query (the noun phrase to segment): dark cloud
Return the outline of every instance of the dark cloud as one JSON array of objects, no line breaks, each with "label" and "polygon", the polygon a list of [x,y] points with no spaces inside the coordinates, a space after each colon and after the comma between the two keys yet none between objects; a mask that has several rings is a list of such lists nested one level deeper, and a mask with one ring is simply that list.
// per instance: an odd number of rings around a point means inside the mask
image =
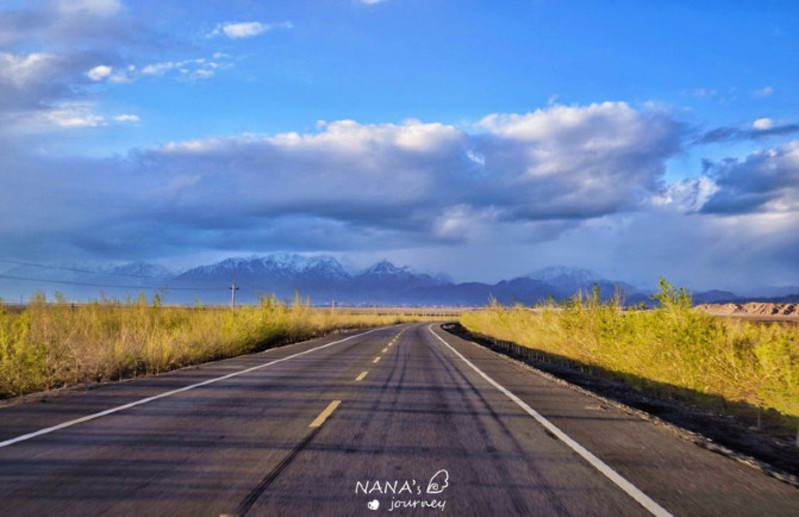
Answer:
[{"label": "dark cloud", "polygon": [[[399,124],[363,124],[345,120],[321,124],[316,132],[205,138],[134,151],[120,158],[83,158],[52,156],[40,151],[38,135],[49,129],[99,124],[92,93],[99,90],[87,72],[100,64],[124,71],[139,47],[158,45],[161,37],[141,25],[116,0],[51,0],[0,13],[0,245],[7,256],[34,259],[61,257],[112,260],[156,259],[214,252],[332,251],[438,257],[438,265],[467,260],[494,266],[499,280],[515,264],[525,263],[520,273],[556,262],[595,267],[621,278],[654,271],[694,283],[702,272],[725,272],[725,264],[749,273],[762,263],[784,277],[785,264],[799,255],[795,218],[799,205],[799,146],[796,142],[746,157],[704,163],[702,177],[669,183],[664,180],[665,163],[680,152],[690,130],[670,113],[610,102],[579,106],[554,105],[531,113],[492,114],[470,128],[410,120]],[[797,133],[799,124],[776,126],[763,118],[757,129],[719,128],[700,136],[698,143],[749,140]],[[150,64],[153,72],[191,62],[162,56],[159,62],[143,61],[138,65]]]},{"label": "dark cloud", "polygon": [[0,45],[7,48],[27,49],[34,46],[43,47],[56,47],[65,53],[90,48],[103,48],[110,44],[117,48],[127,48],[138,45],[152,45],[165,36],[156,33],[141,20],[131,15],[121,0],[32,0],[12,9],[0,9]]},{"label": "dark cloud", "polygon": [[703,206],[701,211],[705,213],[721,214],[772,213],[787,213],[799,211],[799,141],[794,141],[776,148],[754,153],[742,160],[728,160],[709,166],[707,173],[714,181],[718,189]]},{"label": "dark cloud", "polygon": [[[24,192],[4,198],[6,210],[32,211],[24,224],[35,239],[54,217],[62,238],[89,254],[124,254],[125,245],[156,255],[173,246],[220,249],[228,247],[327,249],[448,245],[489,237],[493,228],[517,227],[520,241],[550,239],[580,221],[639,208],[657,189],[666,159],[678,150],[682,127],[664,113],[639,112],[620,102],[580,107],[555,106],[529,114],[488,116],[474,133],[439,123],[361,124],[351,121],[332,122],[308,134],[287,133],[268,137],[208,138],[133,152],[126,159],[49,161],[29,156],[24,167],[32,172],[0,179],[4,192]],[[21,223],[0,222],[0,237]]]},{"label": "dark cloud", "polygon": [[799,124],[785,124],[785,125],[769,127],[765,129],[729,127],[722,127],[714,129],[705,133],[698,138],[695,143],[702,144],[709,144],[721,142],[731,142],[749,140],[757,140],[775,136],[783,136],[793,134],[799,132]]}]

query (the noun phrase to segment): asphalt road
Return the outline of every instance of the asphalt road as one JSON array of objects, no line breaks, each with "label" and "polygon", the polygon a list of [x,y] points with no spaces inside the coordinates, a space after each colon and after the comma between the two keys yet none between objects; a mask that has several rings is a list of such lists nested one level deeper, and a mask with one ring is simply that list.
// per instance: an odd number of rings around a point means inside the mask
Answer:
[{"label": "asphalt road", "polygon": [[[695,446],[654,425],[542,377],[526,367],[429,325],[402,325],[351,336],[333,336],[159,376],[63,394],[0,409],[0,510],[9,515],[350,515],[405,514],[438,515],[799,515],[799,490],[727,458]],[[102,411],[106,414],[75,422]]]}]

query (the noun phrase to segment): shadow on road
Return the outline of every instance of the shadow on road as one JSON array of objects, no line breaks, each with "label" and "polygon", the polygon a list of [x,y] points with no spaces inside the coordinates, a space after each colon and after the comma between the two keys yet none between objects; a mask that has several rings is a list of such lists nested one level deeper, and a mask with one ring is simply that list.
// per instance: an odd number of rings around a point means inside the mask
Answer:
[{"label": "shadow on road", "polygon": [[457,323],[443,325],[443,329],[457,336],[477,343],[609,399],[617,401],[687,430],[697,433],[735,451],[751,456],[793,476],[799,476],[799,447],[796,442],[799,419],[770,409],[762,409],[747,403],[728,400],[721,396],[711,395],[634,375],[620,372],[585,363],[568,358],[470,332]]}]

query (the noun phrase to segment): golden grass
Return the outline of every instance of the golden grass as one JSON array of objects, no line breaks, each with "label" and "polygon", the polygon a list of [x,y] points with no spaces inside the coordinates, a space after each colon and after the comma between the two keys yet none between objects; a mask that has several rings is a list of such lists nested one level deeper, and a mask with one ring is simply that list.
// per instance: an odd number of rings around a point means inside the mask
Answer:
[{"label": "golden grass", "polygon": [[233,310],[216,307],[169,307],[148,303],[142,295],[138,300],[125,302],[107,301],[78,306],[62,302],[48,306],[40,295],[32,304],[20,313],[13,313],[0,306],[0,398],[88,382],[111,380],[145,374],[154,374],[196,363],[243,354],[283,343],[306,339],[338,329],[347,329],[437,319],[431,315],[353,313],[343,309],[317,309],[297,303],[291,306],[266,298],[260,305],[240,307]]},{"label": "golden grass", "polygon": [[535,311],[519,306],[508,308],[495,305],[487,309],[463,314],[460,321],[468,330],[615,372],[636,387],[662,389],[671,385],[684,394],[686,389],[698,396],[713,395],[732,401],[773,409],[786,416],[799,417],[799,328],[793,325],[767,324],[723,319],[692,310],[690,297],[683,289],[675,290],[663,279],[658,297],[661,306],[654,310],[624,310],[617,300],[602,304],[596,294],[587,297],[577,296],[561,307],[546,307]]}]

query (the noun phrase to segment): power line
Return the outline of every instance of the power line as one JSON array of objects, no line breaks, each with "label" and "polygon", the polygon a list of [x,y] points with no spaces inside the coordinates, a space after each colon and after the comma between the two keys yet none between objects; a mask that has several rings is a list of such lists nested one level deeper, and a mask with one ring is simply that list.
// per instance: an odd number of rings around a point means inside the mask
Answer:
[{"label": "power line", "polygon": [[228,285],[224,287],[204,288],[178,287],[171,287],[166,284],[160,287],[146,286],[141,286],[110,284],[106,284],[60,280],[55,280],[0,274],[0,278],[56,284],[73,285],[77,286],[115,288],[132,289],[144,289],[155,290],[164,289],[172,291],[217,291],[229,289]]},{"label": "power line", "polygon": [[[108,272],[76,268],[72,268],[63,266],[54,266],[30,262],[5,259],[0,259],[0,263],[5,263],[33,267],[51,270],[58,270],[114,277],[126,277],[148,279],[163,281],[167,278],[161,277],[142,275],[119,273]],[[217,282],[217,280],[207,279],[193,279],[192,283],[205,283],[205,284]],[[47,282],[62,283],[67,282],[62,280],[53,280],[35,279],[38,281]],[[211,290],[217,288],[208,288]],[[174,275],[172,280],[174,280]],[[192,288],[191,290],[196,290]]]},{"label": "power line", "polygon": [[14,260],[0,259],[0,262],[5,263],[39,268],[53,270],[59,270],[91,274],[124,277],[158,279],[159,277],[152,276],[131,274],[97,271],[59,266],[54,266]]}]

